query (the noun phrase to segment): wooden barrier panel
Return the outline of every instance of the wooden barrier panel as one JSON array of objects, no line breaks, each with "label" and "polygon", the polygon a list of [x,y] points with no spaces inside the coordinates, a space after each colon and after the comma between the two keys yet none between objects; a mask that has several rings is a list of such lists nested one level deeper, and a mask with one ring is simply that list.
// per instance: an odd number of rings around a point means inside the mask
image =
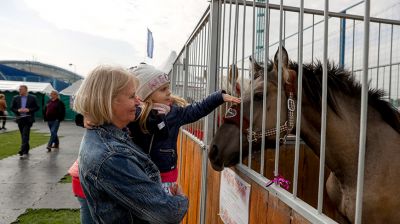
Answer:
[{"label": "wooden barrier panel", "polygon": [[[185,194],[189,199],[189,210],[182,223],[188,224],[199,223],[201,182],[201,162],[202,150],[196,143],[186,136],[182,134],[182,151],[178,150],[179,158],[181,161],[180,174],[178,180]],[[276,223],[311,223],[304,218],[272,194],[235,168],[232,168],[238,175],[251,185],[249,212],[249,224]],[[300,150],[299,166],[298,197],[312,206],[317,207],[318,178],[319,166],[319,159],[303,144]],[[219,216],[220,173],[213,170],[208,161],[207,189],[206,202],[206,214],[205,223],[210,224],[221,224],[223,223]],[[286,145],[280,148],[280,154],[279,173],[291,182],[293,181],[294,145]],[[272,179],[273,175],[275,151],[266,149],[264,173],[268,179]],[[334,208],[330,203],[325,192],[324,203],[324,213],[333,218]],[[259,173],[260,167],[260,153],[254,153],[252,161],[252,168]],[[292,183],[288,192],[293,192]],[[326,170],[325,179],[328,175],[330,170]],[[243,159],[243,164],[247,164],[247,159]],[[180,145],[180,138],[178,142]]]},{"label": "wooden barrier panel", "polygon": [[[185,135],[178,135],[182,136],[182,150],[178,150],[178,161],[182,160],[181,167],[179,167],[180,173],[178,179],[179,184],[181,187],[183,192],[189,199],[189,208],[187,213],[182,222],[183,224],[199,223],[200,217],[200,200],[201,184],[202,168],[201,166],[202,150],[198,145]],[[179,146],[181,143],[181,136],[178,140]]]}]

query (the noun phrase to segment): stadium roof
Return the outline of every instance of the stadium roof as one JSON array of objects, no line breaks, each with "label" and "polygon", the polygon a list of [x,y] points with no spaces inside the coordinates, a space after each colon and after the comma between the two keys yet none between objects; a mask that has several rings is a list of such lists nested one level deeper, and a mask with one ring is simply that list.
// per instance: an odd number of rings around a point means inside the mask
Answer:
[{"label": "stadium roof", "polygon": [[59,67],[34,61],[29,61],[7,60],[1,60],[0,64],[15,68],[24,71],[37,74],[44,76],[53,78],[64,81],[68,83],[72,83],[80,79],[83,79],[83,77],[75,73]]}]

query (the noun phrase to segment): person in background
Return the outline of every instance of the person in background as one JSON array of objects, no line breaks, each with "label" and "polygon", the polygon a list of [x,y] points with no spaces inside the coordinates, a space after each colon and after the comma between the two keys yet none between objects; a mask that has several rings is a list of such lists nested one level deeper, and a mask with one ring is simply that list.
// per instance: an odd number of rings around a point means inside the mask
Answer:
[{"label": "person in background", "polygon": [[47,147],[47,152],[51,152],[51,148],[59,148],[59,142],[58,131],[60,124],[60,122],[64,120],[65,116],[65,105],[59,98],[58,92],[56,90],[52,90],[50,94],[50,98],[47,103],[43,111],[43,116],[45,121],[47,121],[50,131],[51,135],[48,143],[46,149]]},{"label": "person in background", "polygon": [[[160,171],[164,190],[170,195],[176,185],[178,175],[177,162],[177,140],[180,127],[186,124],[194,122],[206,116],[219,106],[225,102],[240,103],[240,99],[225,93],[225,91],[218,91],[210,95],[201,101],[189,105],[182,99],[171,94],[169,77],[163,72],[154,68],[153,66],[145,64],[141,64],[131,70],[134,75],[136,75],[139,80],[140,85],[137,90],[137,95],[143,102],[139,119],[139,122],[129,123],[128,128],[135,133],[132,137],[134,142],[143,148],[157,166]],[[159,128],[167,127],[168,131],[167,137],[148,130],[147,126],[148,120],[154,112],[165,116],[165,120]]]},{"label": "person in background", "polygon": [[36,100],[35,96],[28,94],[28,87],[25,85],[20,85],[19,90],[19,95],[13,97],[12,101],[11,110],[16,116],[16,122],[17,122],[21,137],[21,143],[22,141],[21,147],[19,153],[21,159],[27,158],[29,152],[30,146],[29,144],[30,130],[32,126],[35,121],[35,112],[39,110],[39,107]]},{"label": "person in background", "polygon": [[93,125],[91,129],[86,129],[81,143],[79,157],[79,176],[89,207],[92,217],[96,223],[178,223],[182,220],[188,209],[188,200],[181,192],[180,188],[176,187],[170,196],[162,189],[159,171],[156,166],[142,150],[130,140],[129,134],[126,125],[130,122],[135,120],[135,109],[139,103],[136,96],[137,79],[123,68],[104,66],[98,66],[87,76],[77,92],[74,103],[74,110],[88,118]]},{"label": "person in background", "polygon": [[7,111],[7,104],[5,99],[5,95],[4,94],[0,94],[0,121],[2,121],[2,127],[1,125],[0,130],[6,130],[5,123],[6,125]]}]

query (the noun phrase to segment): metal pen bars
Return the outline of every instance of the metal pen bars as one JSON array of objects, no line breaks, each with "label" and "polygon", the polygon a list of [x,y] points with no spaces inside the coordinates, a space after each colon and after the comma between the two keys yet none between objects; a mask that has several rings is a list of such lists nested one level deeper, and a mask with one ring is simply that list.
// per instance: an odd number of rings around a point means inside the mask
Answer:
[{"label": "metal pen bars", "polygon": [[[400,84],[400,21],[370,17],[369,1],[360,2],[351,7],[364,7],[364,15],[347,14],[351,6],[342,12],[329,12],[329,0],[324,0],[324,10],[304,9],[304,0],[299,1],[298,7],[284,5],[282,0],[278,4],[270,4],[268,0],[251,1],[235,0],[213,0],[204,14],[176,60],[171,73],[171,87],[174,93],[183,97],[190,102],[201,99],[218,89],[225,89],[235,96],[235,80],[229,81],[228,76],[231,65],[233,75],[238,77],[238,82],[242,88],[239,96],[243,97],[243,93],[247,82],[253,79],[254,75],[248,68],[249,56],[264,63],[264,74],[267,73],[268,58],[272,58],[276,50],[284,45],[298,63],[298,92],[296,133],[300,133],[302,86],[302,62],[314,62],[321,59],[323,66],[321,136],[318,197],[317,207],[307,206],[298,198],[298,171],[301,140],[299,134],[295,138],[295,154],[293,172],[293,189],[291,193],[275,185],[268,189],[303,216],[313,222],[328,222],[333,221],[322,214],[324,179],[327,100],[327,60],[342,61],[345,68],[349,69],[362,84],[362,100],[359,151],[356,223],[361,223],[362,206],[360,200],[362,195],[365,143],[368,86],[383,89],[388,92],[387,100],[398,108],[400,104],[399,88]],[[227,104],[206,118],[183,128],[193,137],[208,145],[220,124],[221,124]],[[242,150],[240,150],[240,160],[238,168],[248,174],[251,178],[260,183],[269,182],[264,173],[265,161],[265,140],[261,139],[260,170],[252,170],[251,158],[245,167],[242,160]],[[282,60],[279,54],[278,79],[278,94],[276,127],[278,132],[275,143],[275,154],[274,175],[278,175],[280,150],[279,137],[281,95]],[[263,101],[262,134],[265,135],[265,124],[269,117],[265,112],[267,108]],[[250,100],[249,132],[253,130],[253,99]],[[203,153],[203,183],[206,177],[207,152]],[[249,159],[253,156],[252,144],[248,144]],[[240,129],[243,129],[243,113],[240,113]],[[249,90],[253,96],[254,90],[253,82],[250,82]],[[206,194],[206,185],[202,183],[202,194]],[[202,222],[204,222],[204,202],[202,202]],[[240,136],[240,148],[242,149],[243,141],[248,141]],[[267,85],[262,89],[266,100]],[[263,83],[267,83],[267,78],[265,74]]]}]

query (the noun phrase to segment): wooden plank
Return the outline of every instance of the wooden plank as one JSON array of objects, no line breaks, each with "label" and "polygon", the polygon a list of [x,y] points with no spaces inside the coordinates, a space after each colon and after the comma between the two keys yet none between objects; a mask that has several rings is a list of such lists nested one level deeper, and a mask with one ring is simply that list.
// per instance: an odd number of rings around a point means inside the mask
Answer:
[{"label": "wooden plank", "polygon": [[291,224],[311,224],[311,222],[306,219],[296,212],[294,210],[292,213],[292,220]]},{"label": "wooden plank", "polygon": [[[273,195],[269,194],[265,189],[253,181],[236,170],[235,172],[249,183],[251,184],[251,190],[249,210],[249,224],[278,223],[310,223]],[[182,144],[182,155],[178,155],[182,160],[182,166],[179,180],[185,194],[189,196],[190,204],[189,212],[182,223],[199,223],[199,212],[201,185],[201,151],[198,145],[189,138],[184,137]],[[319,163],[318,159],[310,149],[302,145],[300,149],[299,170],[298,197],[312,205],[316,205],[318,182],[318,171]],[[214,171],[208,161],[207,166],[208,172],[207,179],[206,212],[205,223],[210,224],[223,224],[219,216],[220,172]],[[292,182],[293,181],[294,145],[281,147],[279,173]],[[266,150],[264,172],[266,177],[272,180],[273,176],[275,150]],[[254,153],[252,164],[252,168],[259,172],[260,166],[260,156]],[[324,211],[327,210],[324,203]],[[292,187],[288,191],[292,191]]]}]

